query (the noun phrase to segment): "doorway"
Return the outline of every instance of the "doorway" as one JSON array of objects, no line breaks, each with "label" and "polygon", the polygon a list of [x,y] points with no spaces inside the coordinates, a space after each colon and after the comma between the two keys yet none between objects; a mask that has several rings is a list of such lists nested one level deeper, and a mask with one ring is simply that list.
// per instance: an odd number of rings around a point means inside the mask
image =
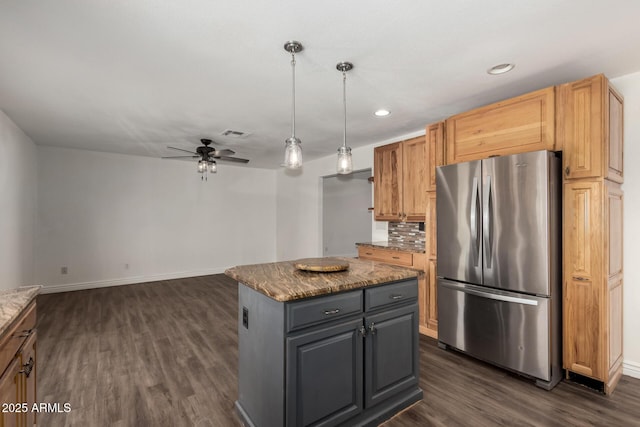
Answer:
[{"label": "doorway", "polygon": [[322,186],[322,219],[323,241],[323,256],[339,256],[352,257],[357,256],[356,242],[366,242],[371,241],[372,231],[372,212],[368,211],[372,204],[372,186],[368,179],[371,175],[371,169],[366,169],[347,175],[334,175],[323,177]]}]

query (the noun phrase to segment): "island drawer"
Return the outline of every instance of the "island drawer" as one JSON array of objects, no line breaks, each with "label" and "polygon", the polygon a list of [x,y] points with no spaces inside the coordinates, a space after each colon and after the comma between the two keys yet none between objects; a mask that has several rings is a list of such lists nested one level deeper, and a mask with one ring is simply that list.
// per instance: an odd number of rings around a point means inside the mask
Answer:
[{"label": "island drawer", "polygon": [[365,311],[368,311],[395,304],[399,304],[408,301],[417,300],[418,296],[418,286],[416,278],[401,283],[397,283],[365,289]]},{"label": "island drawer", "polygon": [[360,246],[358,249],[359,258],[369,260],[378,261],[401,266],[413,266],[413,254],[410,252],[406,252],[390,249],[386,249]]},{"label": "island drawer", "polygon": [[363,312],[362,290],[343,293],[315,298],[298,302],[291,303],[287,305],[287,332],[321,323]]}]

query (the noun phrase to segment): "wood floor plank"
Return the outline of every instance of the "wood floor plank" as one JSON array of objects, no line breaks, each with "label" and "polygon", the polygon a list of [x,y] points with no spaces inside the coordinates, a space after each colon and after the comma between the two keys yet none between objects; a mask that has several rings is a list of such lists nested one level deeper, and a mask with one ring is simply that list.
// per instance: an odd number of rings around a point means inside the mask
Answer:
[{"label": "wood floor plank", "polygon": [[[73,411],[67,414],[38,414],[38,424],[46,427],[69,426],[180,426],[215,427],[240,425],[234,413],[234,402],[237,397],[237,283],[222,275],[201,277],[55,294],[43,294],[38,297],[38,402],[70,402]],[[439,349],[433,339],[420,337],[421,386],[424,391],[424,400],[386,423],[384,427],[438,426],[640,426],[640,380],[624,376],[612,396],[605,396],[579,385],[564,381],[550,392],[539,389],[526,380],[458,353]]]}]

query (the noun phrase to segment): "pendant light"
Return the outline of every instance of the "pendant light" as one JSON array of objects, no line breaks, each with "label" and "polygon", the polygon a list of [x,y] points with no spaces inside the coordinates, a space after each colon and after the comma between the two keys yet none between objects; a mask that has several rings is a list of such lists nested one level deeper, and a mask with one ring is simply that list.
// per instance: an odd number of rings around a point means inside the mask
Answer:
[{"label": "pendant light", "polygon": [[299,169],[302,165],[302,157],[301,140],[295,136],[295,64],[295,54],[303,50],[301,43],[294,41],[289,41],[284,44],[284,49],[291,54],[292,80],[292,133],[291,137],[285,140],[285,149],[284,166],[289,169]]},{"label": "pendant light", "polygon": [[346,126],[347,122],[346,99],[346,72],[353,69],[353,64],[349,62],[341,62],[336,65],[337,70],[341,71],[343,76],[343,96],[344,118],[344,122],[343,145],[338,148],[337,171],[338,174],[351,174],[353,169],[351,148],[346,145]]}]

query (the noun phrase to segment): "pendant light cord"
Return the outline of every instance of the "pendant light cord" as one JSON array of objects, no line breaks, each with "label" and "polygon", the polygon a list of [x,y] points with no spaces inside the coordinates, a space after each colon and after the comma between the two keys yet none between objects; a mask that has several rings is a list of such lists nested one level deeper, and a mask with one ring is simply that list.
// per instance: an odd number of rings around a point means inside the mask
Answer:
[{"label": "pendant light cord", "polygon": [[296,63],[295,58],[295,54],[292,50],[291,54],[292,78],[292,139],[295,138],[295,67]]},{"label": "pendant light cord", "polygon": [[343,146],[346,147],[346,141],[347,117],[346,96],[346,73],[347,72],[343,71],[343,96],[344,118],[344,125],[343,142]]}]

